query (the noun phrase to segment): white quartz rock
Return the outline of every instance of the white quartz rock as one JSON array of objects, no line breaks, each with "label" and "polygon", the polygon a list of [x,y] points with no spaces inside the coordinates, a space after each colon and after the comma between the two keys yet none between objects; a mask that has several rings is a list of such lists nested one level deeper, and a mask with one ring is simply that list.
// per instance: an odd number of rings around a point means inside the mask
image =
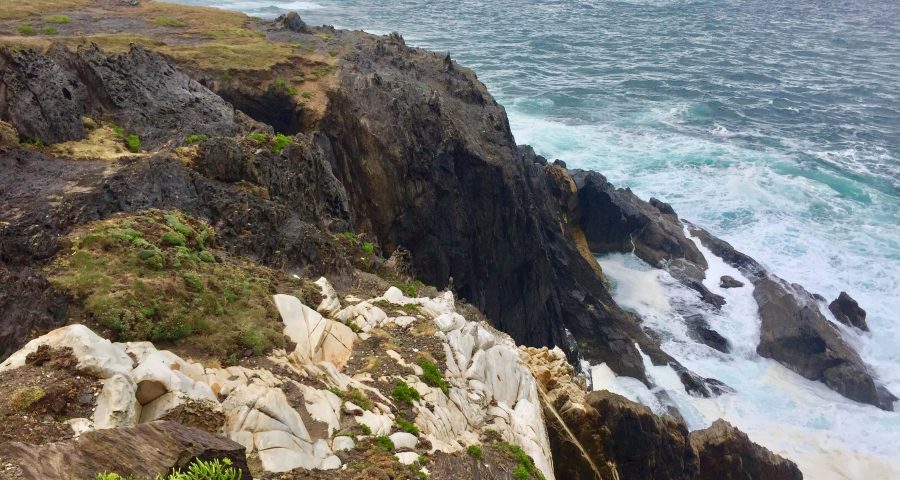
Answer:
[{"label": "white quartz rock", "polygon": [[418,461],[419,455],[417,452],[401,452],[399,453],[395,453],[395,456],[401,464],[406,465],[411,465],[417,461]]},{"label": "white quartz rock", "polygon": [[390,435],[389,437],[397,450],[407,449],[411,450],[415,448],[418,442],[418,438],[414,435],[410,433],[404,432],[397,432]]},{"label": "white quartz rock", "polygon": [[352,450],[355,446],[355,442],[351,437],[347,436],[335,436],[332,442],[332,450],[335,452],[341,451]]},{"label": "white quartz rock", "polygon": [[124,349],[97,335],[83,324],[73,324],[52,331],[31,341],[0,364],[0,372],[11,370],[23,366],[27,355],[37,350],[40,345],[48,345],[53,349],[68,347],[72,348],[73,354],[78,361],[78,368],[102,379],[109,378],[116,374],[128,374],[132,368],[132,359],[127,354]]},{"label": "white quartz rock", "polygon": [[314,283],[320,287],[320,291],[323,298],[315,310],[324,315],[332,316],[342,308],[339,298],[335,290],[328,280],[325,277],[321,277]]},{"label": "white quartz rock", "polygon": [[99,396],[98,396],[93,418],[94,427],[98,429],[104,429],[135,425],[138,421],[141,408],[135,397],[137,386],[131,377],[123,374],[116,374],[102,381],[103,387]]}]

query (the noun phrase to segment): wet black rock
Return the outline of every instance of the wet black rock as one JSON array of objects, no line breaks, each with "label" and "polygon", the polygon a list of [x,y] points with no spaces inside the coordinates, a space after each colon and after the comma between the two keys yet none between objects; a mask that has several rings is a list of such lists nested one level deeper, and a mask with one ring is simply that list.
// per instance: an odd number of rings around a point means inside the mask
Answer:
[{"label": "wet black rock", "polygon": [[864,331],[870,331],[866,321],[866,311],[860,307],[856,300],[849,296],[846,292],[842,291],[838,297],[829,304],[829,309],[835,316],[838,321],[847,325],[852,326]]},{"label": "wet black rock", "polygon": [[312,32],[306,23],[305,23],[297,12],[292,11],[276,18],[275,22],[284,28],[298,33],[311,34]]},{"label": "wet black rock", "polygon": [[738,288],[744,286],[744,283],[732,277],[727,275],[723,275],[720,279],[720,287],[728,289],[731,288]]}]

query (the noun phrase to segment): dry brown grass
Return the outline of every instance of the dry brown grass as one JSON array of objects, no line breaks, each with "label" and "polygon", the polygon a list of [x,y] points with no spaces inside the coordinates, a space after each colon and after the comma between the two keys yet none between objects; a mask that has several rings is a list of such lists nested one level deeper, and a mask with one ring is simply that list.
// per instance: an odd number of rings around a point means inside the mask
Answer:
[{"label": "dry brown grass", "polygon": [[43,16],[89,6],[94,2],[91,0],[0,0],[0,20],[7,20],[23,18],[36,15]]}]

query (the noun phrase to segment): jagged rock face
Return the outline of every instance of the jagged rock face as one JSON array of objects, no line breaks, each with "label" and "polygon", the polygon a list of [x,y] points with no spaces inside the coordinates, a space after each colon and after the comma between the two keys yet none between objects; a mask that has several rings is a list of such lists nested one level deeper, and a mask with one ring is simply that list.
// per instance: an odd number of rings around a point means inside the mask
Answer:
[{"label": "jagged rock face", "polygon": [[20,468],[23,480],[42,480],[46,479],[73,480],[94,479],[99,472],[117,472],[126,477],[149,478],[176,468],[183,469],[195,459],[208,460],[228,458],[233,462],[233,467],[242,471],[244,479],[252,479],[246,460],[243,446],[230,440],[199,430],[168,421],[159,421],[140,425],[88,432],[73,440],[37,446],[16,442],[11,442],[0,446],[0,458]]},{"label": "jagged rock face", "polygon": [[[329,106],[321,122],[319,143],[334,165],[334,171],[348,192],[355,226],[374,235],[387,253],[400,246],[409,251],[415,276],[440,288],[449,286],[483,311],[497,327],[511,335],[516,341],[534,345],[561,345],[574,355],[576,347],[586,359],[606,362],[618,373],[645,378],[634,341],[655,348],[633,319],[624,314],[610,298],[593,258],[576,247],[567,217],[576,202],[573,183],[563,167],[561,176],[551,172],[554,167],[516,148],[503,110],[470,71],[439,55],[405,47],[399,37],[363,40],[357,50],[345,57],[339,72],[339,87],[329,95]],[[567,339],[566,329],[574,335],[574,342]]]},{"label": "jagged rock face", "polygon": [[323,229],[338,232],[351,230],[348,200],[345,190],[335,177],[330,164],[319,149],[305,135],[299,135],[293,144],[289,146],[280,154],[243,145],[233,138],[215,138],[200,144],[200,156],[194,163],[196,169],[206,176],[226,183],[248,182],[263,187],[269,198],[286,205],[305,221],[319,226]]},{"label": "jagged rock face", "polygon": [[107,55],[94,46],[72,52],[60,45],[54,45],[46,55],[29,50],[15,51],[9,48],[0,49],[0,112],[24,137],[50,144],[83,138],[85,134],[81,119],[85,115],[109,114],[128,132],[139,135],[143,144],[149,147],[158,147],[169,141],[179,142],[189,134],[230,135],[237,132],[234,109],[222,99],[171,66],[161,57],[136,45],[125,55]]},{"label": "jagged rock face", "polygon": [[51,285],[43,274],[28,267],[17,270],[10,270],[0,265],[0,359],[4,359],[28,340],[33,331],[54,328],[65,324],[69,301],[65,295]]},{"label": "jagged rock face", "polygon": [[838,297],[829,304],[829,309],[834,315],[837,320],[846,325],[855,327],[865,331],[870,331],[866,321],[866,311],[860,307],[856,300],[851,297],[847,293],[842,291]]},{"label": "jagged rock face", "polygon": [[803,477],[795,464],[750,441],[746,435],[722,420],[715,421],[710,428],[689,433],[682,421],[669,417],[658,417],[646,407],[607,391],[586,392],[573,376],[573,370],[559,350],[523,348],[523,355],[538,383],[550,440],[555,456],[554,468],[557,478],[577,480],[618,478],[625,479],[739,479],[795,480]]},{"label": "jagged rock face", "polygon": [[707,429],[691,432],[690,441],[698,453],[700,465],[700,479],[717,480],[757,479],[776,480],[799,480],[803,478],[802,474],[794,463],[776,455],[767,449],[750,441],[747,435],[720,418]]}]

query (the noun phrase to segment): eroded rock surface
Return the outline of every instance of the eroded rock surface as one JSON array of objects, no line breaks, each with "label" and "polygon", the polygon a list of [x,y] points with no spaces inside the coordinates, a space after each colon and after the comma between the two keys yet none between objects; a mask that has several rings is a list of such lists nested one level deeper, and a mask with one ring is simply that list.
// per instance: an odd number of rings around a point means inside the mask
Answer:
[{"label": "eroded rock surface", "polygon": [[842,291],[837,298],[828,305],[829,309],[834,315],[837,320],[846,325],[852,326],[864,331],[870,331],[866,321],[866,311],[860,307],[856,300],[851,297],[848,293]]}]

